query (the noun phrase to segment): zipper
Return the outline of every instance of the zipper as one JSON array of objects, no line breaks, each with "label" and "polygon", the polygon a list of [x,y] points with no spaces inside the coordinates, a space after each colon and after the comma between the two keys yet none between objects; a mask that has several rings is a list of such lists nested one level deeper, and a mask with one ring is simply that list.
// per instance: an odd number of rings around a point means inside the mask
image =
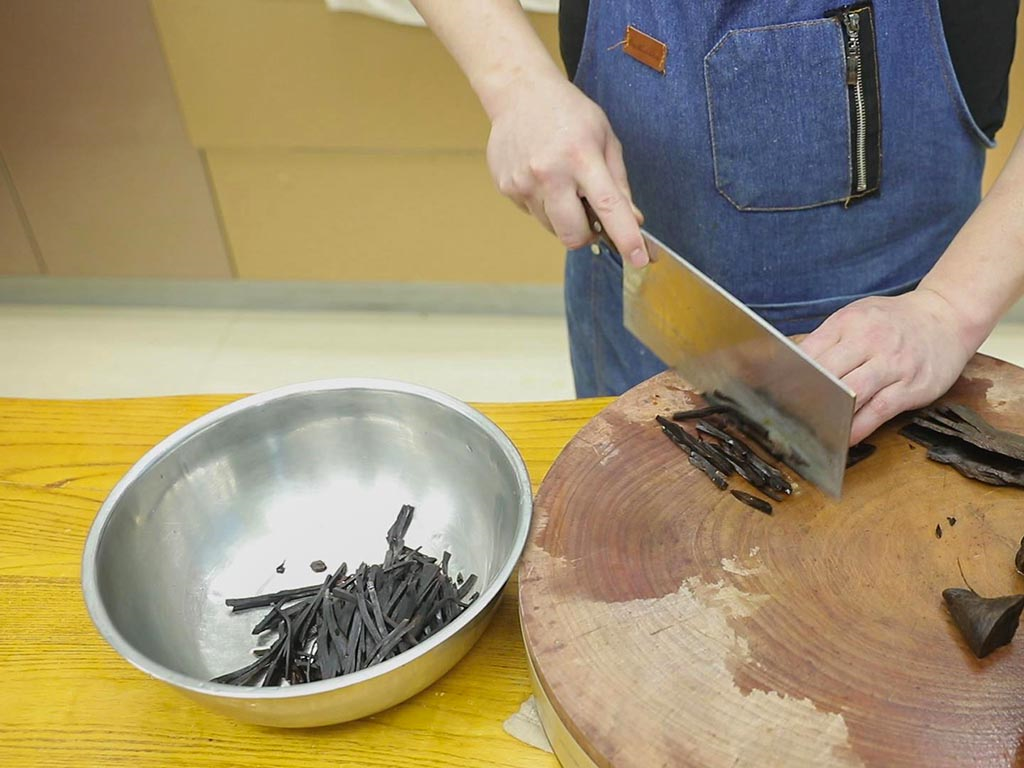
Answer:
[{"label": "zipper", "polygon": [[847,11],[841,14],[842,23],[845,33],[846,83],[852,89],[853,157],[852,169],[853,177],[853,190],[857,193],[866,192],[868,171],[867,150],[867,124],[864,77],[861,51],[860,28],[860,17],[858,11]]}]

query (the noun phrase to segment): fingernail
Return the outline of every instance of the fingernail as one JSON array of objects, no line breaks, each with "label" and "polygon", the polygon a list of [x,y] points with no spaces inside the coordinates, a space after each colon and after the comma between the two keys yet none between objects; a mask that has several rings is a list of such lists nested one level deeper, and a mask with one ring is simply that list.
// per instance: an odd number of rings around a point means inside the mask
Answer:
[{"label": "fingernail", "polygon": [[642,247],[634,250],[630,255],[630,260],[633,265],[637,267],[641,267],[647,264],[649,260],[645,251]]}]

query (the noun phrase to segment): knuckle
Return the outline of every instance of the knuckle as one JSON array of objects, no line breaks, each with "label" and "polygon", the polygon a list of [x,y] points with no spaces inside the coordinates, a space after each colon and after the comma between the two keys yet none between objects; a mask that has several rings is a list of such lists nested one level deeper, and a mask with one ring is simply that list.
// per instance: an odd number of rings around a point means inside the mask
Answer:
[{"label": "knuckle", "polygon": [[517,194],[525,198],[532,196],[537,188],[535,180],[533,176],[527,173],[518,173],[512,175],[512,183],[517,192]]},{"label": "knuckle", "polygon": [[514,198],[518,197],[518,190],[514,182],[510,179],[506,178],[502,178],[497,181],[497,187],[500,193],[505,196],[510,198]]},{"label": "knuckle", "polygon": [[597,195],[595,199],[589,201],[596,211],[600,213],[609,213],[615,211],[621,205],[622,197],[614,192],[608,192]]},{"label": "knuckle", "polygon": [[879,423],[896,414],[898,410],[894,410],[894,402],[892,396],[888,394],[879,393],[870,401],[867,407],[869,411]]},{"label": "knuckle", "polygon": [[593,158],[596,151],[592,144],[577,141],[570,144],[565,151],[564,156],[570,168],[577,174],[582,174],[593,165]]},{"label": "knuckle", "polygon": [[534,159],[529,162],[527,167],[529,176],[537,183],[541,185],[546,185],[552,182],[558,175],[556,164],[546,159]]}]

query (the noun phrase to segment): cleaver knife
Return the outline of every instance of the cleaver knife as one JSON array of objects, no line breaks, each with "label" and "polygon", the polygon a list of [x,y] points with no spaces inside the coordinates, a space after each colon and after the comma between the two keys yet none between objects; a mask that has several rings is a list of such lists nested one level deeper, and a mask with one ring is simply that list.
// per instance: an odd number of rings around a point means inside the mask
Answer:
[{"label": "cleaver knife", "polygon": [[[699,392],[733,406],[745,418],[764,429],[776,455],[801,476],[837,500],[841,494],[855,401],[854,393],[775,328],[651,234],[642,231],[651,263],[639,269],[624,262],[623,298],[624,326]],[[593,217],[594,230],[601,234],[601,224]]]}]

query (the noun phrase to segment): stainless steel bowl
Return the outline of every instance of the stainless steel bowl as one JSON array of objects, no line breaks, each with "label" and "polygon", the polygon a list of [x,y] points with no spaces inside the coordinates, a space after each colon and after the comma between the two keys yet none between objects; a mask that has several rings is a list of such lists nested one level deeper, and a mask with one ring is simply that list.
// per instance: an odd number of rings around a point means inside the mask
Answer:
[{"label": "stainless steel bowl", "polygon": [[[483,415],[454,398],[415,385],[352,378],[297,385],[249,397],[210,413],[166,438],[133,466],[104,502],[89,533],[83,557],[83,589],[88,611],[101,634],[130,663],[212,708],[242,720],[271,726],[302,727],[342,722],[375,713],[414,695],[448,671],[483,633],[524,546],[532,512],[531,488],[525,465],[508,437]],[[246,688],[208,682],[211,678],[252,662],[254,612],[231,614],[224,599],[321,582],[308,565],[319,558],[329,566],[381,562],[386,548],[385,534],[405,502],[417,508],[405,542],[435,556],[451,551],[451,571],[478,576],[480,597],[443,631],[387,662],[331,680],[280,688]],[[285,573],[274,570],[284,560]]]}]

